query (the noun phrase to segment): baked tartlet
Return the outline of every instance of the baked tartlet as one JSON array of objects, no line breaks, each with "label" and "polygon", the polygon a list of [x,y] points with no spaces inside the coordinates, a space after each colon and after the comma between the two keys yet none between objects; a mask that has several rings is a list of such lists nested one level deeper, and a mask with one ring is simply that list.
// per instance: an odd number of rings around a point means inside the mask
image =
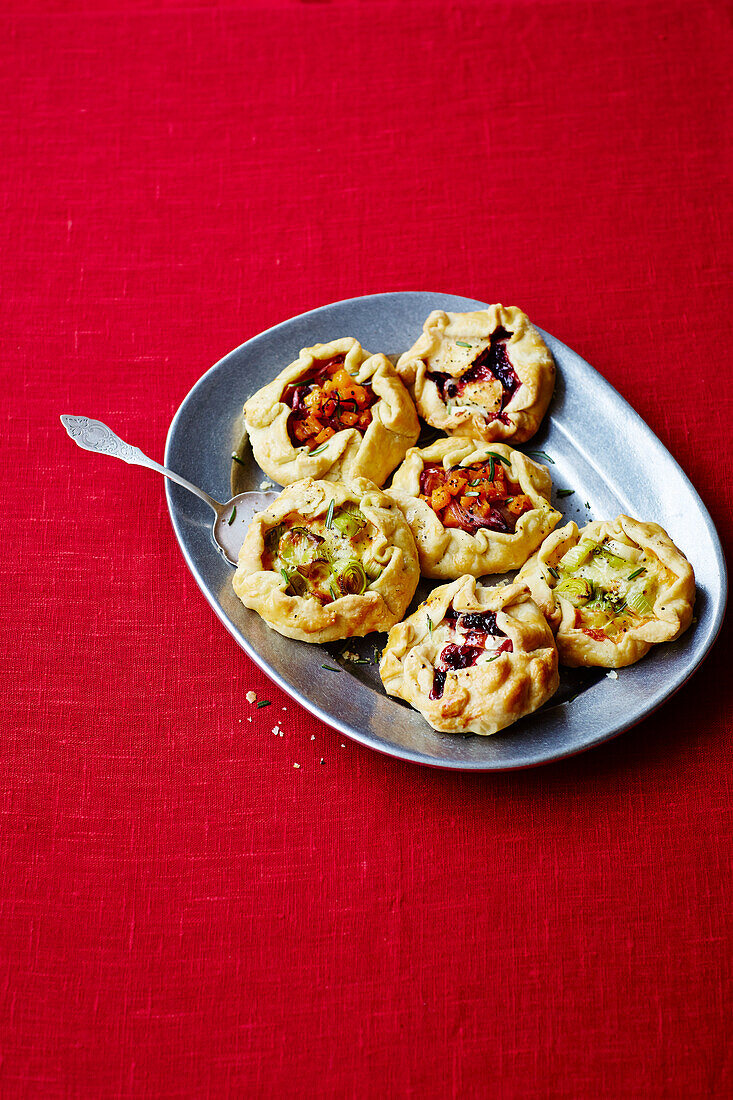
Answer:
[{"label": "baked tartlet", "polygon": [[491,735],[537,709],[558,690],[558,656],[551,629],[523,584],[513,584],[489,588],[480,586],[472,576],[462,576],[450,584],[437,587],[412,616],[391,628],[380,664],[380,673],[387,693],[403,699],[420,711],[434,730]]},{"label": "baked tartlet", "polygon": [[692,566],[659,525],[621,515],[613,521],[593,521],[580,531],[574,521],[551,533],[520,571],[516,580],[525,582],[554,630],[561,663],[570,666],[594,666],[617,668],[632,664],[645,655],[654,644],[675,639],[691,624],[695,597],[695,581]]},{"label": "baked tartlet", "polygon": [[415,537],[423,575],[431,578],[452,579],[467,573],[477,576],[501,572],[520,567],[561,519],[561,514],[550,505],[551,481],[547,468],[504,444],[487,445],[474,440],[445,437],[424,448],[411,448],[397,471],[387,492],[399,505]]},{"label": "baked tartlet", "polygon": [[526,441],[535,433],[547,409],[554,388],[555,366],[552,356],[537,330],[520,309],[497,304],[480,311],[461,313],[433,311],[423,325],[423,332],[413,346],[398,359],[397,370],[413,395],[419,414],[430,424],[450,434],[492,441],[509,440],[515,443]]},{"label": "baked tartlet", "polygon": [[371,482],[362,478],[348,484],[304,479],[286,488],[268,508],[255,516],[245,536],[233,582],[235,593],[244,604],[258,613],[269,626],[285,636],[312,642],[327,642],[387,630],[403,617],[419,581],[419,563],[413,537],[399,509]]},{"label": "baked tartlet", "polygon": [[369,354],[350,336],[303,349],[297,359],[280,372],[274,380],[254,394],[244,405],[244,421],[256,461],[267,475],[278,484],[288,485],[307,477],[337,481],[366,477],[381,486],[418,438],[419,424],[413,401],[389,360],[382,354]]}]

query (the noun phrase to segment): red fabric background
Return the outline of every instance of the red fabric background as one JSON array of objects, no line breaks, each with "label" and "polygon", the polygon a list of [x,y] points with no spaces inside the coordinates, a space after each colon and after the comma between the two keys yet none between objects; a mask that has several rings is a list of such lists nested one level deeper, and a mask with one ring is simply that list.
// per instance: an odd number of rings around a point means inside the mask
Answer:
[{"label": "red fabric background", "polygon": [[[6,634],[0,786],[0,1092],[3,1097],[83,1098],[274,1097],[723,1097],[733,1092],[730,1046],[730,630],[675,701],[633,731],[589,754],[529,772],[473,776],[418,769],[345,742],[271,686],[215,620],[184,565],[167,519],[161,478],[77,451],[57,422],[62,411],[98,416],[158,459],[173,411],[202,372],[235,345],[284,318],[339,298],[392,289],[443,290],[516,305],[594,364],[643,415],[691,476],[730,547],[731,463],[730,154],[731,28],[723,0],[652,3],[515,2],[211,3],[6,2],[0,15],[0,225],[5,527],[0,605]],[[248,688],[273,701],[249,721]]]}]

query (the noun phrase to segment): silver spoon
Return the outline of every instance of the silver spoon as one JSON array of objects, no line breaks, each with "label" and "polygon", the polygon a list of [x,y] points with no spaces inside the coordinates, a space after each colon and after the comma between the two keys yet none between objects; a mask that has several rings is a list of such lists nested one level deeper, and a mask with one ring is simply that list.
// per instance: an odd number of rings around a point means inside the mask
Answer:
[{"label": "silver spoon", "polygon": [[264,509],[278,497],[277,492],[243,492],[223,503],[217,501],[207,493],[181,476],[147,457],[143,452],[120,439],[110,428],[101,422],[87,417],[64,414],[59,417],[67,432],[77,445],[83,449],[116,457],[128,463],[142,466],[161,473],[197,496],[211,507],[216,516],[212,529],[213,538],[227,560],[233,565],[237,565],[238,555],[248,527],[254,515]]}]

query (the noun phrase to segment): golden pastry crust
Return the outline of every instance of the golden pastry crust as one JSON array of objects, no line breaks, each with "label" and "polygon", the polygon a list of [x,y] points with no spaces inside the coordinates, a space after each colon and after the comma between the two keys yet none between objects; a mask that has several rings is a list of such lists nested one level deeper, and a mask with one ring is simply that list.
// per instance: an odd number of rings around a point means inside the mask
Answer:
[{"label": "golden pastry crust", "polygon": [[[370,481],[360,478],[346,485],[307,478],[286,488],[274,503],[253,518],[243,544],[233,582],[235,592],[244,605],[256,611],[273,629],[288,637],[320,643],[387,630],[404,615],[419,581],[419,568],[414,539],[399,509]],[[369,570],[368,585],[362,593],[341,595],[337,586],[334,599],[324,605],[315,596],[291,594],[287,575],[268,564],[268,534],[283,525],[285,530],[312,530],[324,535],[335,577],[340,565],[350,557]],[[358,530],[352,540],[335,529],[334,516],[356,508]]]},{"label": "golden pastry crust", "polygon": [[[568,666],[624,667],[637,661],[647,653],[652,645],[677,638],[691,624],[695,597],[695,580],[691,565],[661,526],[621,515],[612,521],[594,521],[581,530],[572,522],[553,532],[521,569],[516,580],[526,583],[555,633],[561,663]],[[576,557],[561,561],[571,551]]]},{"label": "golden pastry crust", "polygon": [[[300,350],[299,358],[282,370],[273,381],[255,393],[244,405],[244,424],[250,439],[255,459],[266,474],[278,484],[288,485],[307,477],[336,481],[365,477],[381,486],[419,435],[419,423],[413,401],[389,360],[382,354],[370,354],[364,350],[356,339],[347,337]],[[292,410],[282,399],[287,387],[296,383],[319,365],[343,355],[345,369],[359,385],[369,383],[377,399],[371,407],[371,422],[363,435],[355,426],[339,430],[322,446],[314,447],[311,454],[306,446],[295,446],[288,431],[288,421]]]},{"label": "golden pastry crust", "polygon": [[[412,616],[391,628],[379,667],[386,692],[403,699],[419,710],[434,729],[444,732],[470,732],[483,735],[495,733],[540,707],[557,689],[559,683],[557,651],[550,628],[523,584],[513,584],[489,588],[478,585],[472,576],[462,576],[450,584],[437,587]],[[461,648],[456,663],[473,658],[471,641],[482,640],[472,629],[481,618],[492,622],[483,648],[468,667],[451,666],[451,657],[446,655],[446,647]],[[471,620],[445,618],[451,607],[454,612],[480,613]]]},{"label": "golden pastry crust", "polygon": [[[465,436],[486,441],[509,440],[515,443],[526,441],[535,433],[549,405],[555,382],[555,365],[551,354],[539,333],[520,309],[497,304],[480,311],[461,313],[433,311],[423,325],[423,333],[411,348],[400,357],[396,369],[412,392],[419,414],[430,424],[452,435]],[[485,365],[493,344],[511,379],[508,386]],[[469,370],[482,377],[465,380],[458,386],[450,380],[465,376]],[[505,343],[501,332],[512,334]]]},{"label": "golden pastry crust", "polygon": [[[441,579],[452,579],[467,573],[477,576],[502,572],[519,567],[563,517],[550,505],[551,481],[547,468],[504,444],[487,445],[473,440],[449,438],[438,440],[427,447],[410,449],[387,491],[401,508],[416,540],[423,576]],[[439,516],[420,494],[420,480],[425,466],[441,463],[445,470],[489,462],[493,454],[496,469],[503,467],[509,480],[518,486],[534,507],[518,516],[514,533],[481,528],[473,534],[456,527],[445,527]]]}]

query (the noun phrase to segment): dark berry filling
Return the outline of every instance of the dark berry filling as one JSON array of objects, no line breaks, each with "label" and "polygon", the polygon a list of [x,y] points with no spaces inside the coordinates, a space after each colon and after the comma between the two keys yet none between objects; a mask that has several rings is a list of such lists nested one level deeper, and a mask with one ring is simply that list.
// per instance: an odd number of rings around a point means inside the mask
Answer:
[{"label": "dark berry filling", "polygon": [[509,422],[504,410],[521,383],[508,357],[506,345],[512,334],[500,326],[492,333],[489,346],[482,351],[464,373],[457,377],[441,372],[428,371],[428,375],[435,383],[444,402],[460,395],[468,384],[492,378],[498,380],[503,388],[499,411],[490,415],[488,419],[498,419],[505,423]]},{"label": "dark berry filling", "polygon": [[433,684],[429,697],[434,700],[442,697],[448,671],[472,667],[486,647],[486,641],[489,636],[505,638],[495,655],[505,652],[511,652],[513,648],[512,642],[497,625],[495,611],[458,613],[451,605],[444,614],[444,620],[450,622],[454,629],[460,627],[468,632],[466,642],[462,644],[450,643],[443,648],[434,671]]}]

